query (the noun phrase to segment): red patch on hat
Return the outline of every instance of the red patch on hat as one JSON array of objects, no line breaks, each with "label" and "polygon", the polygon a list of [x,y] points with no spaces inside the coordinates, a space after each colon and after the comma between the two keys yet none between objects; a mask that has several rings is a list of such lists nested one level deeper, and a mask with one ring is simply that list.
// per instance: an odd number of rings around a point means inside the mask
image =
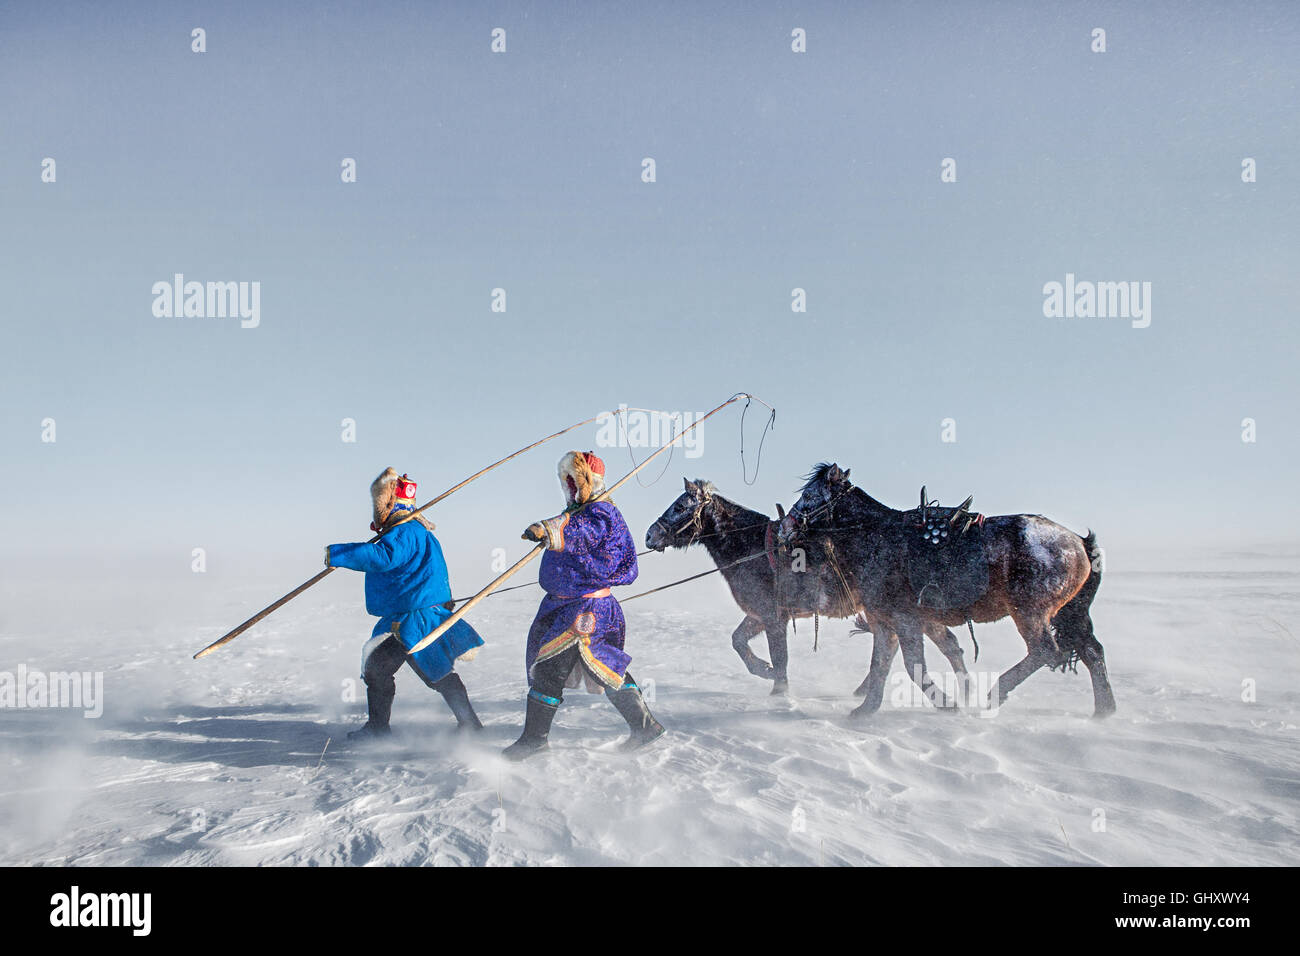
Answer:
[{"label": "red patch on hat", "polygon": [[395,493],[397,498],[407,500],[414,500],[416,495],[417,483],[403,475],[395,482]]},{"label": "red patch on hat", "polygon": [[595,474],[604,476],[606,472],[605,465],[602,459],[597,457],[591,450],[583,453],[586,462],[590,470]]}]

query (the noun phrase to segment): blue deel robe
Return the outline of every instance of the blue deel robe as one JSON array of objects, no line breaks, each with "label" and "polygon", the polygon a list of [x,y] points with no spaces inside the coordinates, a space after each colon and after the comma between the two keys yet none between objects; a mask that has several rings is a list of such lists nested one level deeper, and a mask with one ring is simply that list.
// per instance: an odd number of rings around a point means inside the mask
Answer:
[{"label": "blue deel robe", "polygon": [[[558,540],[542,555],[539,582],[546,592],[529,632],[525,662],[531,683],[533,665],[560,653],[577,643],[583,668],[592,680],[586,681],[588,690],[619,689],[623,684],[630,657],[624,650],[625,622],[619,602],[612,596],[593,598],[581,597],[608,587],[632,584],[638,573],[635,542],[619,510],[609,501],[597,501],[549,521]],[[566,683],[571,687],[577,687],[579,674],[574,673]]]},{"label": "blue deel robe", "polygon": [[[408,650],[438,627],[453,612],[444,606],[452,598],[447,567],[438,539],[419,520],[408,520],[392,528],[374,543],[333,544],[327,547],[330,567],[342,567],[365,572],[365,595],[367,612],[380,618],[372,633],[372,638],[391,632]],[[485,643],[467,621],[461,619],[436,641],[408,659],[427,683],[437,682],[451,672],[457,657]]]}]

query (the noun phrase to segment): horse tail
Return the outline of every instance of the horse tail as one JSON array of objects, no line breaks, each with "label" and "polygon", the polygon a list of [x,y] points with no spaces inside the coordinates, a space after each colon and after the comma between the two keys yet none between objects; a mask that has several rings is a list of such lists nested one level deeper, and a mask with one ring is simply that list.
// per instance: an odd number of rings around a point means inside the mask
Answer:
[{"label": "horse tail", "polygon": [[1063,657],[1059,665],[1063,670],[1067,665],[1072,671],[1076,669],[1079,655],[1086,645],[1095,638],[1090,608],[1100,586],[1103,567],[1102,553],[1095,534],[1090,530],[1082,540],[1090,562],[1090,573],[1080,590],[1053,617],[1051,623],[1056,635],[1057,643],[1063,653]]}]

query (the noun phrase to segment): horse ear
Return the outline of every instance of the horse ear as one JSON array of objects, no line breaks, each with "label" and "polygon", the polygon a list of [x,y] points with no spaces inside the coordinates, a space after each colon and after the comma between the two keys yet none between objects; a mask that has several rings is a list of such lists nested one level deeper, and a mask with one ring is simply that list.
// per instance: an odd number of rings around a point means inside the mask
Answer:
[{"label": "horse ear", "polygon": [[683,478],[684,486],[684,491],[689,493],[695,490],[698,490],[689,479]]},{"label": "horse ear", "polygon": [[842,472],[842,478],[846,481],[850,478],[851,469],[847,469]]}]

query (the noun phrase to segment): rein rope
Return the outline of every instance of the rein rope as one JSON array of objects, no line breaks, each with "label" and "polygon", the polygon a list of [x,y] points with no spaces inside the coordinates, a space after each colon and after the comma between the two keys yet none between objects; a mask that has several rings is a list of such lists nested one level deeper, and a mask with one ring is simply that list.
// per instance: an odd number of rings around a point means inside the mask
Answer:
[{"label": "rein rope", "polygon": [[[754,396],[746,394],[739,425],[740,443],[739,451],[742,469],[742,477],[746,485],[756,484],[761,468],[761,456],[767,433],[775,427],[776,408]],[[754,475],[752,481],[748,476],[748,470],[745,459],[745,433],[744,424],[747,411],[751,404],[755,401],[769,409],[769,414],[760,437],[756,458]],[[627,406],[622,406],[616,413],[619,417],[621,430],[627,446],[630,460],[635,467],[639,466],[633,452],[627,425],[627,412],[636,411],[668,416],[674,423],[674,430],[685,420],[680,413],[667,413],[656,410]],[[659,474],[649,483],[644,482],[637,476],[637,484],[644,488],[652,487],[662,479],[671,464],[676,447],[670,447],[667,461]],[[671,438],[674,442],[679,433],[675,430]]]},{"label": "rein rope", "polygon": [[[752,485],[758,480],[762,451],[767,432],[774,428],[776,409],[758,397],[746,395],[746,401],[742,411],[740,426],[740,455],[742,467],[742,475],[747,485]],[[749,479],[745,459],[744,436],[744,417],[750,405],[755,400],[771,411],[759,440],[753,480]],[[709,500],[705,498],[691,516],[674,530],[674,534],[679,534],[689,526],[693,529],[685,548],[704,539],[726,533],[722,531],[702,533],[703,522],[702,513]],[[775,549],[768,549],[730,563],[620,600],[630,600],[670,588],[715,573],[725,570],[758,557],[774,553]],[[654,410],[628,406],[614,412],[619,418],[621,429],[627,444],[630,460],[637,465],[628,433],[626,414],[630,411],[658,413]],[[647,485],[637,476],[637,482],[642,487],[650,487],[660,481],[671,463],[674,449],[670,448],[667,462],[657,477]],[[536,586],[541,582],[535,581],[498,589],[492,593],[499,593]],[[464,602],[470,598],[454,598],[450,601],[453,606]],[[653,553],[653,548],[637,552],[637,558]],[[744,530],[758,525],[747,525],[733,530]],[[680,419],[680,415],[674,414],[673,418]],[[764,523],[771,520],[763,516]],[[674,431],[673,440],[678,436]]]},{"label": "rein rope", "polygon": [[[634,411],[645,412],[651,414],[666,414],[656,410],[633,407],[620,407],[618,413],[622,433],[625,440],[629,455],[629,459],[635,468],[639,466],[634,455],[627,425],[627,412]],[[636,479],[638,485],[643,488],[648,488],[653,486],[661,480],[671,465],[675,450],[675,446],[671,446],[669,451],[666,463],[660,473],[648,484],[642,481],[638,475]],[[680,413],[672,413],[668,415],[674,421],[674,430],[678,425],[681,418]],[[672,441],[676,439],[678,434],[675,429],[672,434]]]},{"label": "rein rope", "polygon": [[[729,563],[629,597],[620,599],[620,602],[664,590],[711,574],[718,573],[759,557],[774,553],[778,549],[766,549]],[[725,531],[702,533],[702,512],[706,502],[702,502],[692,515],[675,529],[675,535],[693,525],[695,529],[688,541],[683,547],[688,547],[703,539],[726,533]],[[498,589],[495,594],[539,585],[539,580],[522,584]],[[656,553],[653,548],[637,552],[637,558]],[[452,604],[459,604],[469,598],[452,598]],[[758,525],[745,525],[735,530],[745,530]],[[765,523],[771,519],[764,518]]]},{"label": "rein rope", "polygon": [[618,600],[623,603],[680,585],[696,579],[720,572],[769,554],[771,550],[764,550],[712,569],[624,598]]},{"label": "rein rope", "polygon": [[[695,574],[679,580],[624,598],[617,599],[621,603],[671,588],[706,576],[724,571],[736,566],[772,553],[776,549],[766,549],[709,570]],[[536,586],[541,582],[535,581],[528,583],[500,589],[495,593],[502,593],[512,590]],[[639,557],[652,553],[652,549],[637,553]],[[453,604],[461,603],[469,598],[452,599]]]},{"label": "rein rope", "polygon": [[[779,546],[762,550],[708,570],[619,599],[620,604],[667,590],[713,574],[720,573],[748,562],[777,553],[782,550]],[[760,522],[735,528],[703,533],[703,512],[711,500],[711,496],[703,499],[693,512],[674,529],[674,535],[679,535],[689,528],[691,533],[683,548],[693,545],[704,539],[740,530],[748,530],[759,526]],[[823,544],[848,602],[852,605],[852,594],[834,553],[833,545],[828,537],[823,540]],[[820,613],[814,610],[814,653],[819,650]],[[541,582],[535,581],[500,589],[493,593],[498,593],[536,586]],[[774,586],[779,603],[780,575],[774,575]],[[637,552],[638,558],[655,552],[652,548]],[[453,606],[469,599],[457,598],[450,602]],[[762,516],[761,524],[766,525],[772,520],[766,516]],[[833,500],[815,511],[829,507]],[[796,619],[791,615],[791,624],[796,625]]]},{"label": "rein rope", "polygon": [[742,478],[746,485],[751,486],[757,482],[761,461],[762,449],[768,431],[774,429],[776,413],[776,409],[761,400],[757,400],[771,410],[760,437],[758,449],[756,455],[755,471],[753,480],[749,480],[744,454],[744,424],[745,416],[753,397],[748,397],[742,411],[740,421],[740,455],[742,467]]}]

